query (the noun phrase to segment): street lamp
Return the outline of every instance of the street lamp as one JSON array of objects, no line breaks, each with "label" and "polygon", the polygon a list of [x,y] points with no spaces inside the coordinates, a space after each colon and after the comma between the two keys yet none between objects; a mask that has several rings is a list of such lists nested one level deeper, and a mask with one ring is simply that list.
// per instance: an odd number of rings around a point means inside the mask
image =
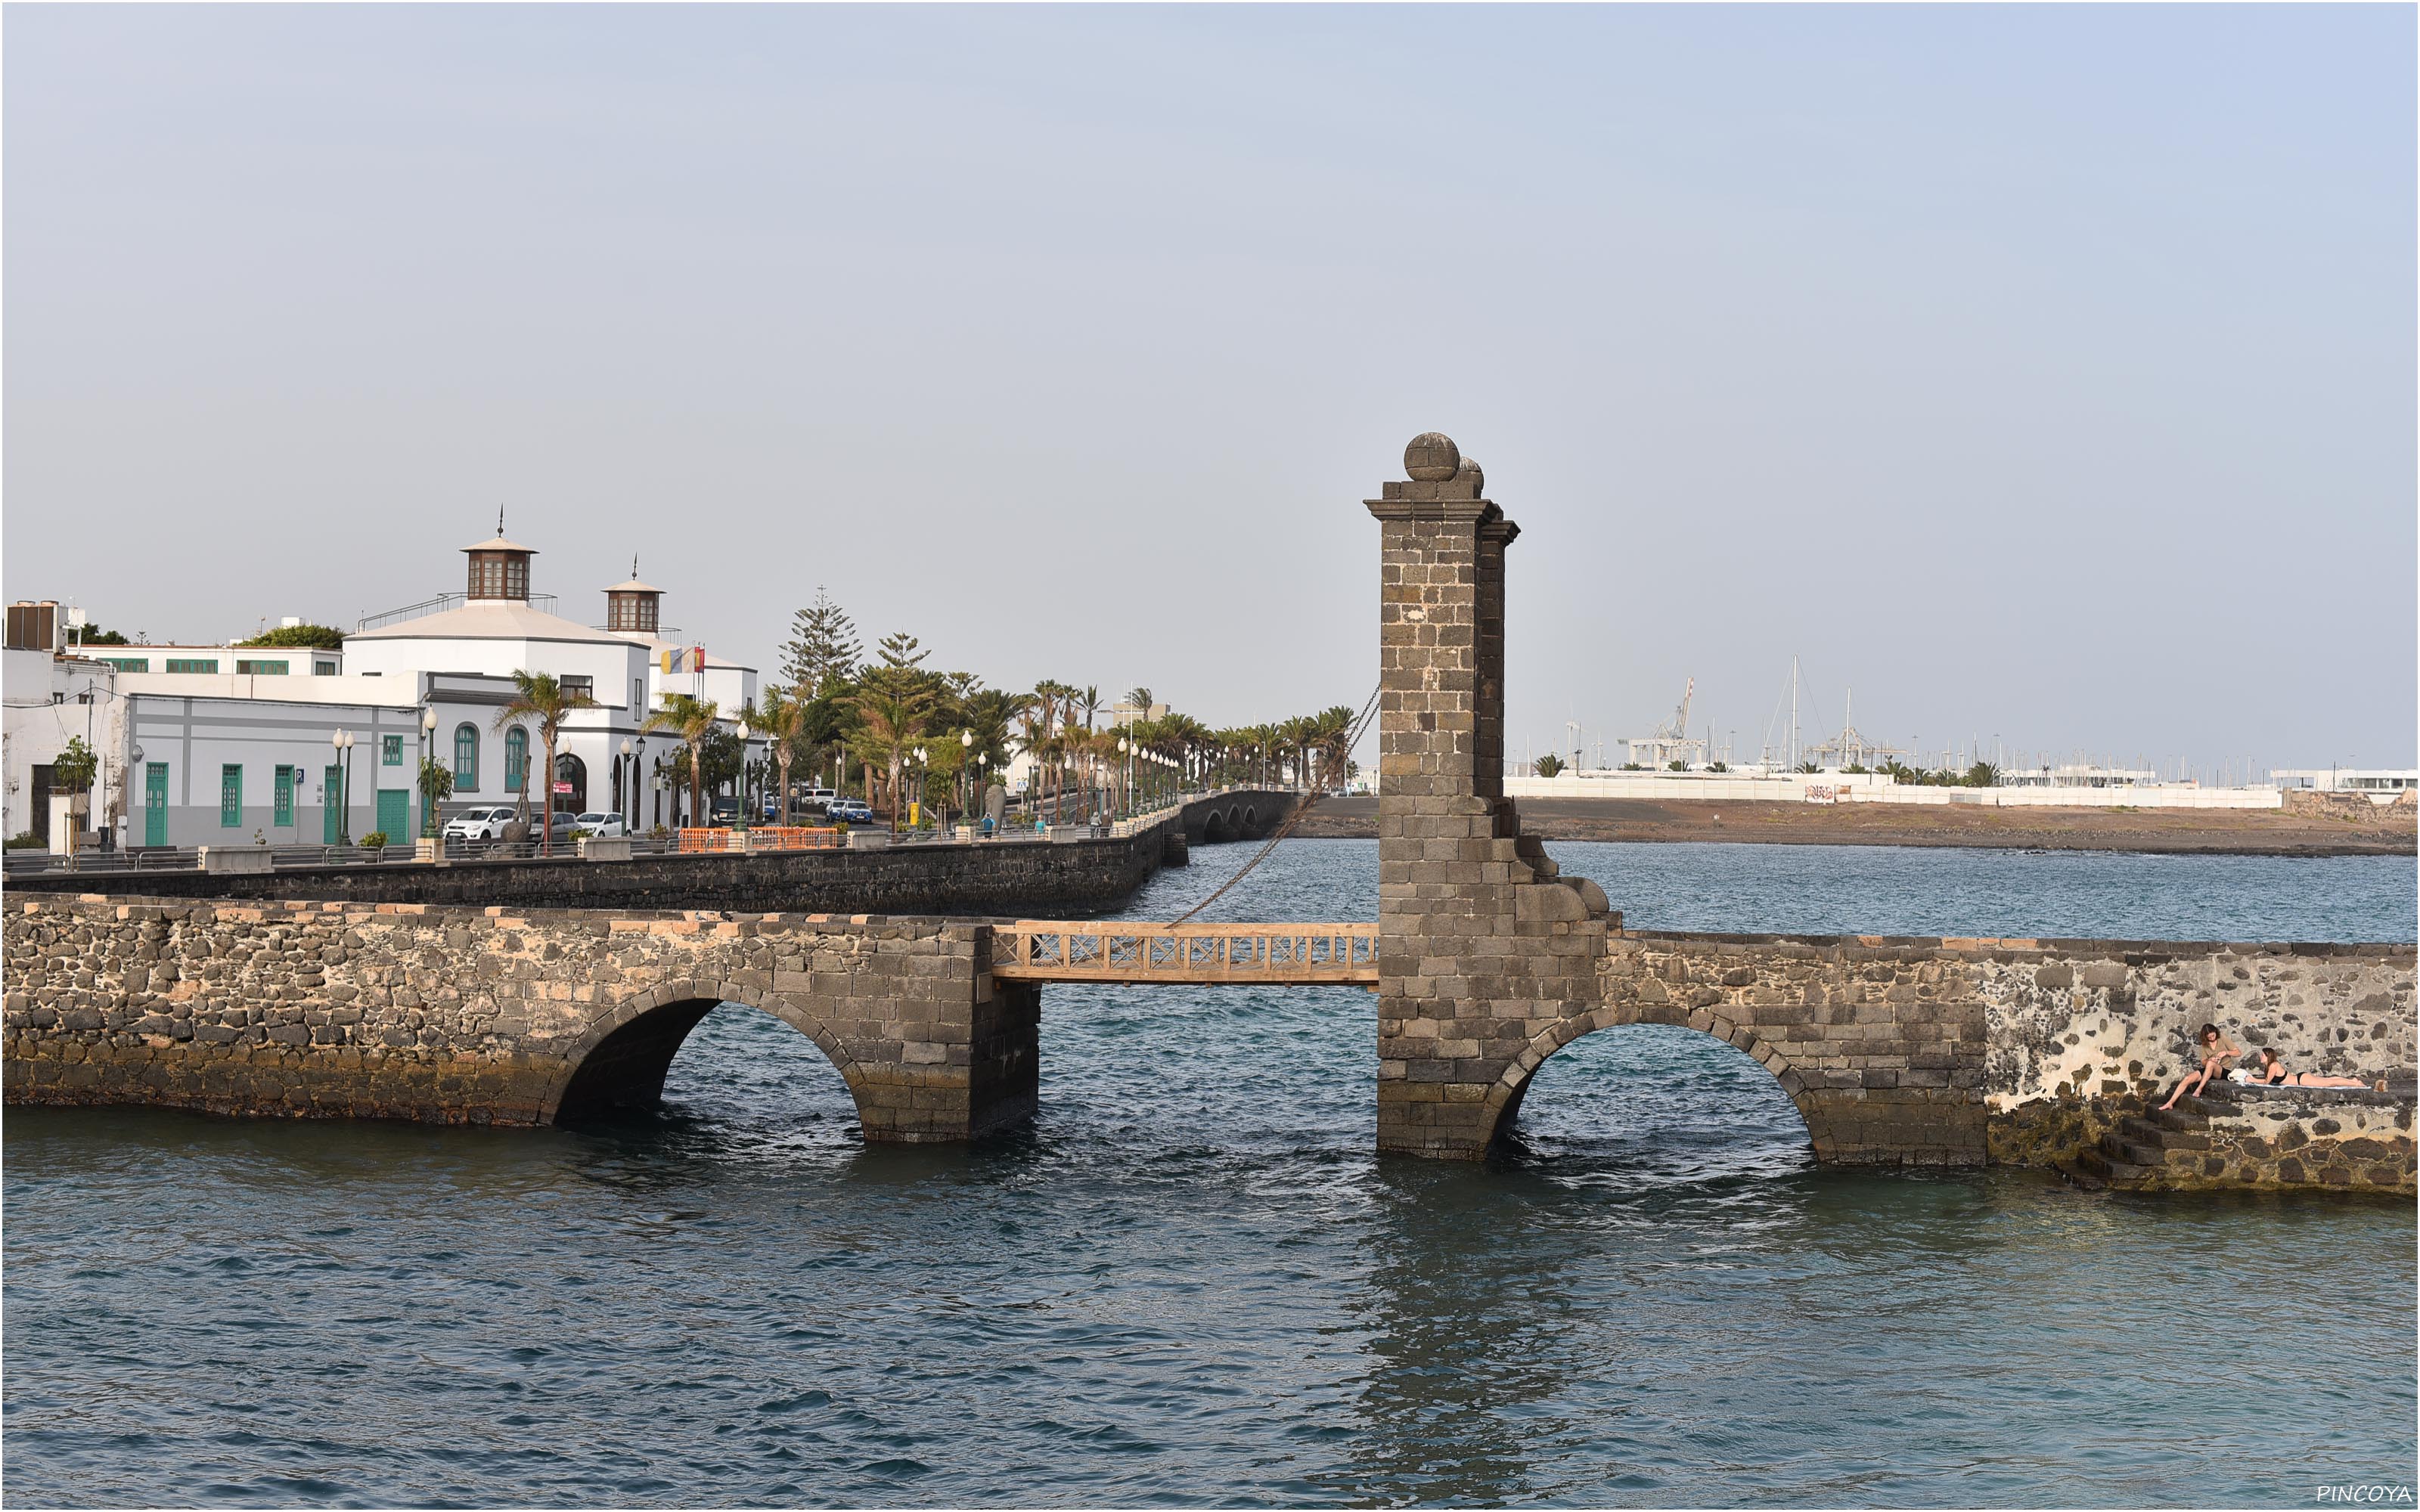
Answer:
[{"label": "street lamp", "polygon": [[619,741],[616,764],[618,795],[625,818],[626,831],[635,827],[635,795],[633,785],[635,781],[634,753],[633,741],[628,737],[624,737]]},{"label": "street lamp", "polygon": [[433,734],[438,723],[438,715],[433,704],[424,709],[420,721],[422,764],[420,772],[416,774],[423,788],[424,820],[421,838],[434,838],[437,834],[437,803],[428,784],[428,764],[433,761]]},{"label": "street lamp", "polygon": [[349,845],[349,760],[354,739],[350,732],[340,728],[332,734],[332,746],[339,756],[341,764],[338,801],[338,843]]},{"label": "street lamp", "polygon": [[738,779],[739,798],[736,828],[745,831],[749,826],[750,795],[748,790],[748,745],[752,733],[749,724],[743,720],[737,725],[737,737],[742,747],[741,757],[741,768]]}]

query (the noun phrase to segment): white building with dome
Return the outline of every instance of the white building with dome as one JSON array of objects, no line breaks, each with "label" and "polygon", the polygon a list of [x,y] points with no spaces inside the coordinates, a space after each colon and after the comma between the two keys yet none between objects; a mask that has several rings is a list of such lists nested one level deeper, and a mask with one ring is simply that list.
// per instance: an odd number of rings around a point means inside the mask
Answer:
[{"label": "white building with dome", "polygon": [[[566,717],[552,775],[556,809],[619,810],[639,830],[681,821],[688,794],[660,777],[687,749],[675,733],[643,728],[670,693],[711,700],[733,727],[756,697],[756,670],[682,643],[661,621],[662,590],[632,579],[605,590],[605,626],[589,626],[556,612],[552,596],[533,592],[535,548],[499,536],[465,548],[466,590],[367,619],[346,640],[338,673],[272,678],[224,671],[116,671],[112,696],[127,701],[121,784],[96,807],[96,824],[112,824],[125,844],[328,843],[381,830],[397,843],[421,833],[424,822],[416,779],[422,754],[432,754],[453,770],[456,789],[438,815],[527,798],[534,812],[543,801],[542,742],[531,721],[497,721],[514,694],[513,672],[546,672],[596,703]],[[750,760],[763,755],[764,741],[750,741]]]}]

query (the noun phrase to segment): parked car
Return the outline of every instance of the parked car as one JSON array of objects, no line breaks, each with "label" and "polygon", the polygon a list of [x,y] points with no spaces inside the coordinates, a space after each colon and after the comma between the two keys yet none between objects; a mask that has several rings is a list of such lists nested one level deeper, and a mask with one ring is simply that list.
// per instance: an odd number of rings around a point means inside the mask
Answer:
[{"label": "parked car", "polygon": [[505,825],[511,821],[515,810],[509,806],[471,809],[458,813],[446,823],[442,831],[444,838],[481,841],[494,841],[501,838]]},{"label": "parked car", "polygon": [[739,822],[740,807],[737,797],[727,795],[717,795],[710,800],[710,825],[717,827],[734,826]]},{"label": "parked car", "polygon": [[566,835],[578,825],[578,814],[569,809],[560,809],[552,811],[549,821],[550,829],[557,839]]},{"label": "parked car", "polygon": [[854,825],[869,825],[875,822],[874,810],[863,800],[852,798],[834,798],[827,806],[827,816],[832,820]]},{"label": "parked car", "polygon": [[832,788],[821,786],[807,786],[798,790],[795,807],[808,812],[827,811],[838,795]]},{"label": "parked car", "polygon": [[576,828],[586,831],[589,835],[603,838],[619,838],[628,835],[624,816],[618,813],[592,811],[579,814],[576,819]]}]

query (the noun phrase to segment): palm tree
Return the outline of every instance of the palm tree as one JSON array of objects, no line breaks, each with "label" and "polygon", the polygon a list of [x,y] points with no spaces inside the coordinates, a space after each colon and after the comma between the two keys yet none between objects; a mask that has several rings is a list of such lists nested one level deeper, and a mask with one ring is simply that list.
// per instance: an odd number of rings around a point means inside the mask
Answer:
[{"label": "palm tree", "polygon": [[892,679],[875,677],[850,700],[861,720],[861,753],[882,760],[888,768],[887,799],[893,828],[898,823],[900,775],[906,754],[924,730],[932,698],[927,693]]},{"label": "palm tree", "polygon": [[764,691],[752,723],[772,741],[771,751],[779,774],[780,789],[779,821],[785,827],[791,823],[791,791],[790,773],[797,747],[807,732],[811,707],[807,700],[786,693],[776,686]]},{"label": "palm tree", "polygon": [[1322,791],[1333,790],[1344,778],[1353,733],[1354,711],[1346,705],[1330,706],[1312,717],[1311,745],[1320,758]]},{"label": "palm tree", "polygon": [[649,731],[664,730],[675,733],[688,747],[690,756],[691,824],[701,824],[706,810],[703,806],[702,764],[704,741],[719,721],[718,703],[684,694],[666,694],[661,707],[651,713],[642,729]]},{"label": "palm tree", "polygon": [[1039,758],[1048,764],[1052,778],[1052,811],[1054,821],[1061,817],[1061,806],[1063,790],[1063,752],[1059,743],[1059,735],[1069,720],[1079,692],[1073,686],[1052,680],[1046,680],[1036,684],[1033,694],[1039,716]]},{"label": "palm tree", "polygon": [[500,731],[520,720],[530,719],[536,722],[544,751],[543,814],[544,825],[543,854],[551,855],[551,810],[556,754],[565,717],[574,709],[597,706],[593,699],[583,694],[566,691],[554,674],[516,671],[511,673],[517,693],[496,715],[493,726]]},{"label": "palm tree", "polygon": [[1104,701],[1095,686],[1087,686],[1076,697],[1075,703],[1084,714],[1086,731],[1094,729],[1097,715],[1104,705]]}]

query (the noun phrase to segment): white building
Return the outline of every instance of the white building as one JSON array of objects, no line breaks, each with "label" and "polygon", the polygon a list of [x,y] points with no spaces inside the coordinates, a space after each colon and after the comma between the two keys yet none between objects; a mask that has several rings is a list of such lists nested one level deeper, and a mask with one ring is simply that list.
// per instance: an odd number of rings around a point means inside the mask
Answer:
[{"label": "white building", "polygon": [[0,654],[0,687],[5,687],[5,721],[0,721],[0,772],[5,772],[5,811],[0,811],[0,825],[8,838],[29,833],[48,845],[52,838],[51,803],[53,765],[77,738],[100,757],[86,826],[107,824],[113,792],[121,794],[127,778],[123,756],[125,706],[112,687],[113,669],[99,660],[67,655],[60,649],[61,618],[56,603],[11,605],[7,647]]},{"label": "white building", "polygon": [[687,793],[649,778],[686,749],[675,733],[642,728],[668,693],[712,699],[732,726],[755,698],[755,670],[661,639],[659,590],[634,580],[608,590],[608,628],[591,627],[556,614],[530,591],[533,548],[498,537],[470,548],[467,591],[365,621],[339,654],[299,648],[111,646],[104,660],[66,661],[45,652],[9,653],[10,834],[33,825],[18,810],[36,781],[32,767],[56,753],[40,730],[75,721],[61,714],[18,720],[20,698],[32,709],[74,680],[119,721],[95,720],[103,770],[93,816],[136,845],[331,843],[381,831],[397,843],[422,833],[419,764],[426,755],[447,764],[456,784],[438,819],[470,806],[543,800],[543,743],[532,720],[498,720],[514,695],[514,671],[545,672],[596,702],[566,717],[551,776],[557,809],[619,810],[641,828],[683,818]]},{"label": "white building", "polygon": [[2323,769],[2280,769],[2271,772],[2273,782],[2282,790],[2370,794],[2375,801],[2389,802],[2404,792],[2420,787],[2420,768],[2381,769],[2327,768]]}]

